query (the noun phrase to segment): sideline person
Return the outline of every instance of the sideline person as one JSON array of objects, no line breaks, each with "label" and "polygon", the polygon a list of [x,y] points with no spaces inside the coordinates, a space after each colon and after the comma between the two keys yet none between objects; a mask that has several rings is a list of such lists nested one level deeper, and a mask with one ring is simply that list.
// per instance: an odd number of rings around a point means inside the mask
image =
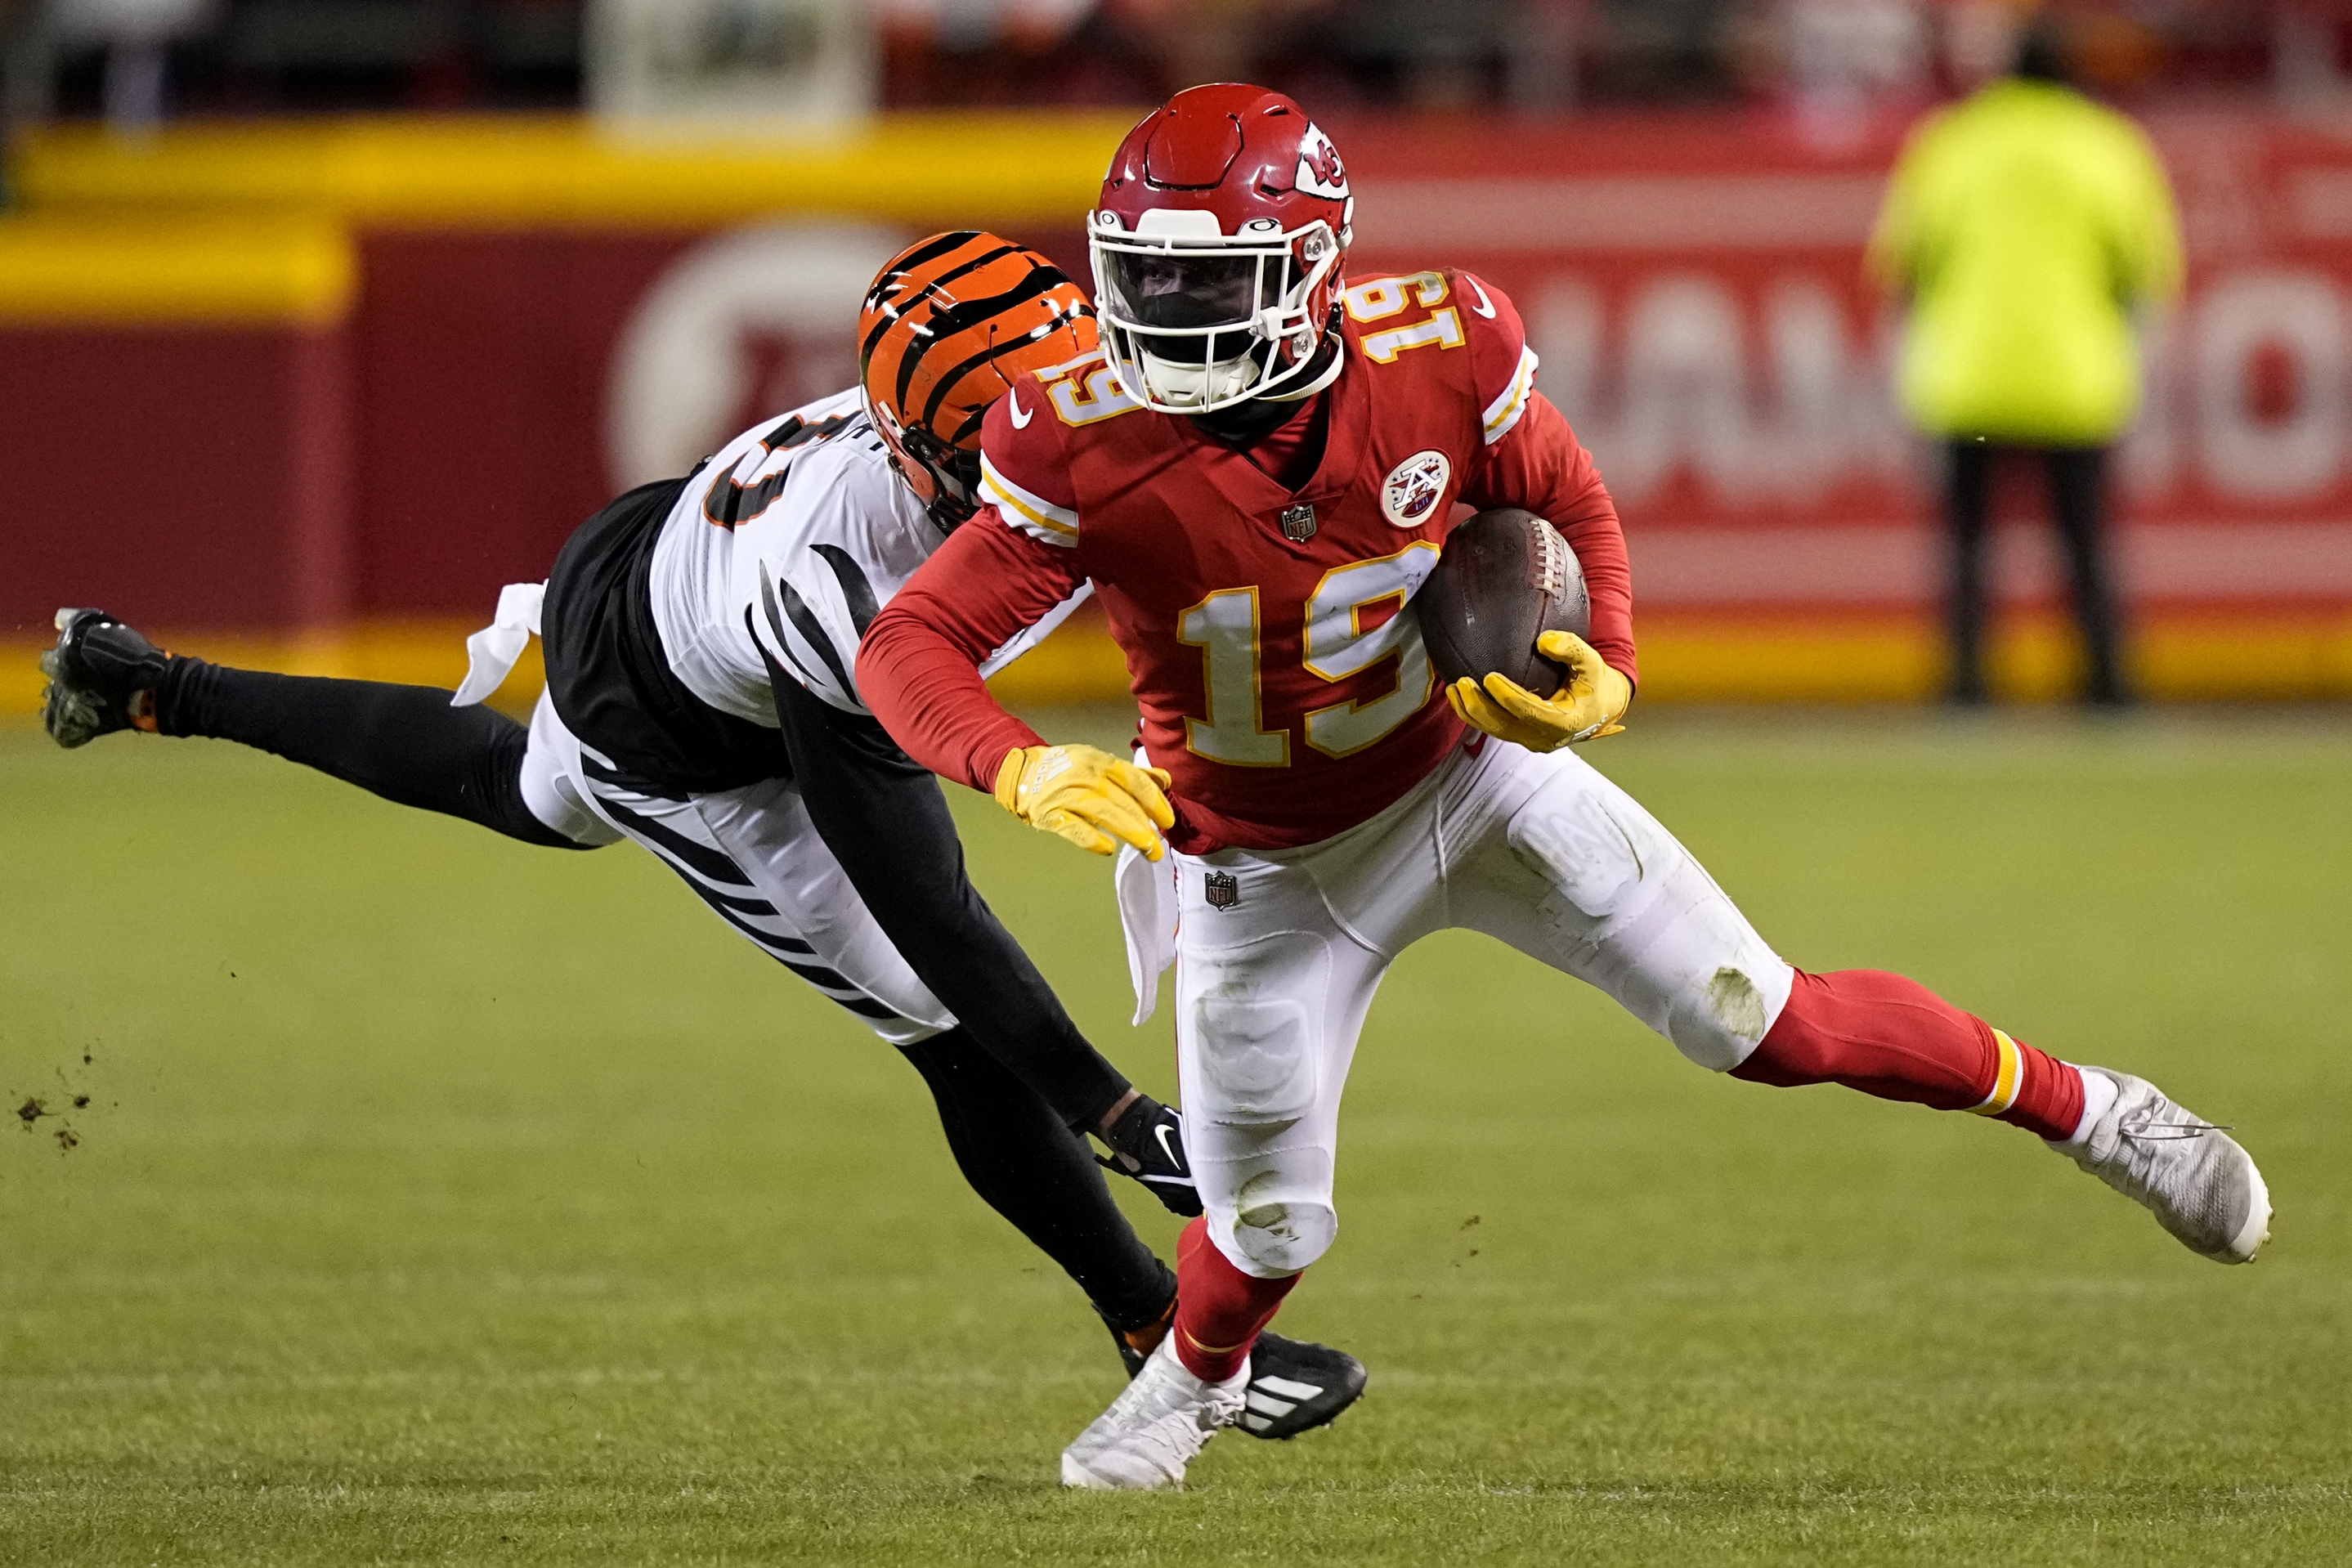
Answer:
[{"label": "sideline person", "polygon": [[2039,460],[2068,564],[2086,673],[2082,696],[2095,705],[2129,702],[2123,621],[2108,545],[2109,449],[2136,416],[2141,394],[2134,312],[2170,301],[2180,287],[2182,263],[2171,192],[2150,142],[2136,124],[2070,87],[2059,36],[2045,23],[2026,31],[2012,71],[1917,127],[1897,162],[1867,258],[1874,277],[1909,301],[1899,390],[1908,417],[1943,447],[1948,553],[1947,700],[1964,706],[1986,701],[1987,547],[1993,475],[2000,453],[2016,450]]}]

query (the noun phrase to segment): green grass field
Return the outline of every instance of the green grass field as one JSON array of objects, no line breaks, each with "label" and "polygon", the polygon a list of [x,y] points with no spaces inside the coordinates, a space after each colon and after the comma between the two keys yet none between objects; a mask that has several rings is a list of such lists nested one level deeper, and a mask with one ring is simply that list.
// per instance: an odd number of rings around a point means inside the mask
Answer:
[{"label": "green grass field", "polygon": [[[2060,1054],[2137,1068],[2240,1134],[2264,1163],[2280,1212],[2273,1250],[2253,1268],[2216,1268],[2016,1130],[1824,1089],[1773,1091],[1703,1074],[1591,994],[1480,938],[1449,935],[1410,953],[1375,1006],[1348,1109],[1340,1244],[1293,1298],[1285,1326],[1351,1347],[1373,1368],[1368,1398],[1335,1429],[1286,1446],[1219,1438],[1181,1495],[1065,1496],[1054,1458],[1118,1386],[1110,1351],[1076,1293],[959,1185],[914,1075],[857,1026],[731,935],[644,854],[568,856],[511,845],[226,745],[118,737],[69,755],[23,726],[0,732],[0,1090],[53,1110],[0,1134],[0,1561],[32,1563],[2328,1563],[2352,1560],[2352,718],[2314,710],[2236,721],[2182,715],[2088,729],[2061,719],[1712,718],[1661,713],[1592,754],[1684,837],[1783,952],[1809,967],[1895,966]],[[1098,1041],[1150,1089],[1173,1089],[1168,1029],[1128,1030],[1124,971],[1103,868],[964,796],[975,873]],[[1129,1205],[1165,1248],[1175,1222]]]}]

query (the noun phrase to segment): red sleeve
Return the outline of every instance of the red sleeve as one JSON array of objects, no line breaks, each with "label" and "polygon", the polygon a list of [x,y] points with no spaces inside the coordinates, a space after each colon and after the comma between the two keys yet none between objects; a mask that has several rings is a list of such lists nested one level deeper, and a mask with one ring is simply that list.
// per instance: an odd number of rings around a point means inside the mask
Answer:
[{"label": "red sleeve", "polygon": [[1462,499],[1473,507],[1520,506],[1548,519],[1574,551],[1585,574],[1591,605],[1591,644],[1609,664],[1638,684],[1629,555],[1614,505],[1589,453],[1580,444],[1564,416],[1541,394],[1530,392],[1516,423],[1486,451],[1463,489]]},{"label": "red sleeve", "polygon": [[977,669],[998,648],[1071,595],[1084,580],[1072,549],[1048,545],[1012,531],[990,505],[959,528],[877,615],[861,642],[856,662],[858,691],[873,713],[909,755],[934,772],[987,793],[1005,755],[1014,749],[1042,743],[1042,737],[995,702]]},{"label": "red sleeve", "polygon": [[[982,468],[978,500],[993,508],[1004,527],[1048,546],[1072,550],[1077,543],[1080,521],[1075,489],[1060,442],[1065,422],[1046,405],[1051,398],[1034,373],[1024,374],[985,414],[982,433]],[[1071,385],[1057,375],[1053,391],[1069,397]]]}]

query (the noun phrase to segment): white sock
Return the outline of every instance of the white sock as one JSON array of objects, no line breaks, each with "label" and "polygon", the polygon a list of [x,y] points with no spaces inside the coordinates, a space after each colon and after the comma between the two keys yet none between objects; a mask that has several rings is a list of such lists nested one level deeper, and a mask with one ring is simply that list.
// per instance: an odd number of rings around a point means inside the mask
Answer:
[{"label": "white sock", "polygon": [[2077,1072],[2083,1085],[2084,1108],[2081,1119],[2074,1131],[2058,1145],[2063,1148],[2079,1148],[2089,1135],[2091,1131],[2112,1106],[2119,1091],[2115,1080],[2103,1072],[2086,1071],[2074,1064],[2063,1064]]}]

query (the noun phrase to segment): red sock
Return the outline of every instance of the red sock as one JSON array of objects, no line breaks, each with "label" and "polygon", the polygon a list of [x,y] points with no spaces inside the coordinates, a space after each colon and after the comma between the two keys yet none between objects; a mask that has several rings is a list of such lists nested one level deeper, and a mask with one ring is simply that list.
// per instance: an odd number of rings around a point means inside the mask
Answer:
[{"label": "red sock", "polygon": [[1205,1218],[1194,1217],[1182,1231],[1178,1245],[1179,1293],[1174,1330],[1178,1358],[1193,1375],[1220,1384],[1237,1373],[1258,1335],[1301,1275],[1266,1280],[1244,1274],[1223,1257],[1208,1237]]},{"label": "red sock", "polygon": [[1782,1087],[1834,1081],[1875,1096],[1988,1115],[2058,1141],[2074,1134],[2084,1106],[2079,1072],[1951,1005],[1912,980],[1885,972],[1856,970],[1818,975],[1798,971],[1788,1005],[1758,1047],[1731,1076]]}]

